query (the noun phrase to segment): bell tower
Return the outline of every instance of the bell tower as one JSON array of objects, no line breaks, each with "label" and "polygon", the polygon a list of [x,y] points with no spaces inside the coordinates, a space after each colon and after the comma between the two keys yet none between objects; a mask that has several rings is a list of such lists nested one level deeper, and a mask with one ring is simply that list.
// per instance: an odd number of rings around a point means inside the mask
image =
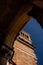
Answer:
[{"label": "bell tower", "polygon": [[13,48],[14,46],[14,50],[15,52],[12,60],[14,60],[12,61],[16,63],[16,65],[37,65],[37,60],[36,56],[34,52],[34,48],[35,48],[33,44],[32,46],[32,41],[30,37],[30,34],[27,33],[23,30],[22,29],[19,33],[18,37],[17,38],[14,43]]}]

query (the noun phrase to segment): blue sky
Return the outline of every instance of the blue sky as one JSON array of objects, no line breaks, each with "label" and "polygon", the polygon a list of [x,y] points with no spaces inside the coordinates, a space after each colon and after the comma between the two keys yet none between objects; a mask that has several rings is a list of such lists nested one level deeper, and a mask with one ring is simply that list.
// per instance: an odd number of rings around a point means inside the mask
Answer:
[{"label": "blue sky", "polygon": [[37,63],[39,64],[37,65],[43,65],[43,27],[42,29],[39,23],[37,23],[37,20],[33,18],[32,17],[29,21],[23,28],[26,32],[31,34],[32,44],[34,44],[36,46],[35,51],[36,55],[38,59]]}]

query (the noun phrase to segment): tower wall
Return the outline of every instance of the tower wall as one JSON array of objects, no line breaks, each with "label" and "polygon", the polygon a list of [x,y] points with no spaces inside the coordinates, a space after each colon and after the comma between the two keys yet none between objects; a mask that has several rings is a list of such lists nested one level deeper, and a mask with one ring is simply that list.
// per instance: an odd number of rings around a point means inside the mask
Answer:
[{"label": "tower wall", "polygon": [[13,61],[17,64],[15,65],[37,65],[36,57],[34,53],[34,50],[31,48],[16,40],[14,43],[14,49],[15,53],[13,57]]}]

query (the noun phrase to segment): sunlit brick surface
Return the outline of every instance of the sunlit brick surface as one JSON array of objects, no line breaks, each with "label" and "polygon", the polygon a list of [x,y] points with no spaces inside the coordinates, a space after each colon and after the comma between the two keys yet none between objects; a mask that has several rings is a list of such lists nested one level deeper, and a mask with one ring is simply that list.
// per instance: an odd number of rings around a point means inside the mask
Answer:
[{"label": "sunlit brick surface", "polygon": [[15,53],[13,57],[13,61],[17,64],[15,65],[37,65],[36,58],[34,52],[34,50],[29,47],[28,47],[25,45],[24,45],[18,41],[16,40],[14,43],[14,47]]}]

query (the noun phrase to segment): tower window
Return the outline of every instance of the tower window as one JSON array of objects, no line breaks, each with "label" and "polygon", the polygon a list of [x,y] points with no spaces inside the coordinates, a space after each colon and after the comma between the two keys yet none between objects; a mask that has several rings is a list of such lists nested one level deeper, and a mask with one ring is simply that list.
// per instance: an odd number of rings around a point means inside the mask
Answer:
[{"label": "tower window", "polygon": [[23,35],[24,37],[24,32]]}]

